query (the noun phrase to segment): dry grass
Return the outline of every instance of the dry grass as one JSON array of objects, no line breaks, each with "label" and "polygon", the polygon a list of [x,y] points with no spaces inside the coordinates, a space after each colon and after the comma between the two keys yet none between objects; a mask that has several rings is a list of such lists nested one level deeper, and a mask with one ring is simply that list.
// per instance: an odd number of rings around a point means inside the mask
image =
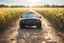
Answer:
[{"label": "dry grass", "polygon": [[64,8],[33,8],[35,11],[41,14],[46,18],[54,23],[55,23],[56,26],[60,28],[61,31],[64,31]]},{"label": "dry grass", "polygon": [[0,30],[3,30],[7,24],[8,26],[9,24],[10,23],[11,23],[19,17],[25,12],[29,9],[27,8],[0,8]]}]

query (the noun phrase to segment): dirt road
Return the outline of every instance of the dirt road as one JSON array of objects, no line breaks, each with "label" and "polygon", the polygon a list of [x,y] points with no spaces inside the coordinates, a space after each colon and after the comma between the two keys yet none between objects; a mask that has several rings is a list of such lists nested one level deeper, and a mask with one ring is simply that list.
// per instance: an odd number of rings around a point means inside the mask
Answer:
[{"label": "dirt road", "polygon": [[[42,16],[41,21],[42,19],[42,29],[36,29],[38,28],[32,29],[33,28],[27,29],[28,28],[22,29],[20,29],[19,26],[19,22],[21,18],[19,18],[16,22],[14,26],[12,24],[11,26],[12,28],[8,30],[6,30],[1,36],[0,34],[1,39],[0,37],[0,43],[63,43],[61,38],[58,36],[57,37],[56,30],[55,31],[53,27],[52,29],[50,22],[49,24],[49,21],[48,21]],[[31,10],[34,12],[36,11]],[[39,15],[41,16],[42,15],[38,14]],[[10,27],[9,26],[9,28],[10,28]]]}]

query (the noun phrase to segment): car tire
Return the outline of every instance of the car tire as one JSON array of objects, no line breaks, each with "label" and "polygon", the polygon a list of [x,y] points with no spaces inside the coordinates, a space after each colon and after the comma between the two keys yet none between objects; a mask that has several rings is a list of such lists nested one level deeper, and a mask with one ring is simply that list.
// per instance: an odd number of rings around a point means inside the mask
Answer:
[{"label": "car tire", "polygon": [[38,23],[37,26],[37,28],[41,28],[41,23]]},{"label": "car tire", "polygon": [[21,21],[20,24],[20,28],[24,29],[23,28],[25,27],[23,23]]}]

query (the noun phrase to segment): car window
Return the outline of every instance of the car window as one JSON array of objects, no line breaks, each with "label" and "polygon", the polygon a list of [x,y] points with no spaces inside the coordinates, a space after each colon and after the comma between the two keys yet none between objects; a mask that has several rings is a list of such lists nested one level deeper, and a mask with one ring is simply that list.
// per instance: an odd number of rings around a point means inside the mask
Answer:
[{"label": "car window", "polygon": [[24,13],[23,18],[37,18],[37,15],[35,14],[25,14]]}]

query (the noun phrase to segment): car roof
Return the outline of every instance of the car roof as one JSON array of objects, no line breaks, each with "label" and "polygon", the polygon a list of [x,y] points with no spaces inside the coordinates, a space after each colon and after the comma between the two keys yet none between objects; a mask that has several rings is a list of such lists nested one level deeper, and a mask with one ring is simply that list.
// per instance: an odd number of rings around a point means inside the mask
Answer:
[{"label": "car roof", "polygon": [[36,14],[33,12],[27,12],[24,14]]}]

